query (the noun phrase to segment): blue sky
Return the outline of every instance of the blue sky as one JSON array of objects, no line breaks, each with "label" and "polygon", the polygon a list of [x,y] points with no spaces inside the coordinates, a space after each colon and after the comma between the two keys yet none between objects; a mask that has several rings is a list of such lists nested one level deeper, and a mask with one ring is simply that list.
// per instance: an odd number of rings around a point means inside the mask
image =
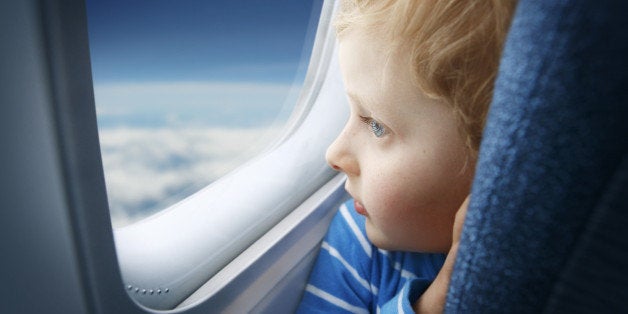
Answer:
[{"label": "blue sky", "polygon": [[306,31],[313,10],[320,11],[321,1],[303,0],[227,0],[223,1],[195,0],[87,0],[88,18],[94,77],[97,83],[128,81],[147,81],[198,80],[292,82],[296,68],[301,58]]},{"label": "blue sky", "polygon": [[249,0],[245,1],[173,0],[87,0],[88,20],[93,75],[100,128],[123,126],[167,126],[174,122],[179,126],[184,119],[191,126],[217,123],[226,127],[246,127],[275,123],[286,118],[291,111],[285,107],[297,97],[296,88],[304,77],[323,0]]}]

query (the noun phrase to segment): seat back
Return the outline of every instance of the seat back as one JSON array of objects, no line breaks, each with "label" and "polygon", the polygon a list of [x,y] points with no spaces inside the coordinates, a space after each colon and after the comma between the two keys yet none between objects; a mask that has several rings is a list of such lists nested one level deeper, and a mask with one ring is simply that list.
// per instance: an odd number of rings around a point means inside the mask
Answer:
[{"label": "seat back", "polygon": [[601,310],[619,312],[628,311],[628,127],[628,1],[542,1],[520,0],[518,5],[505,46],[482,144],[469,208],[447,301],[446,312],[483,313],[544,312],[597,312]]}]

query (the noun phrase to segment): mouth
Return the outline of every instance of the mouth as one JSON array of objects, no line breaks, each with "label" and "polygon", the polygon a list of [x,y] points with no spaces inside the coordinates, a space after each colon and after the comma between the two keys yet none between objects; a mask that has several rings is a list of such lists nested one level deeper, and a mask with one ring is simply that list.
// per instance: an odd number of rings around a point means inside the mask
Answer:
[{"label": "mouth", "polygon": [[348,184],[349,184],[348,180],[346,183],[345,181],[345,189],[350,196],[354,199],[354,208],[357,213],[366,217],[368,217],[368,213],[364,205],[359,201],[357,199],[354,195],[350,190]]},{"label": "mouth", "polygon": [[354,207],[357,213],[364,216],[368,216],[368,214],[365,208],[359,201],[355,200],[354,201]]}]

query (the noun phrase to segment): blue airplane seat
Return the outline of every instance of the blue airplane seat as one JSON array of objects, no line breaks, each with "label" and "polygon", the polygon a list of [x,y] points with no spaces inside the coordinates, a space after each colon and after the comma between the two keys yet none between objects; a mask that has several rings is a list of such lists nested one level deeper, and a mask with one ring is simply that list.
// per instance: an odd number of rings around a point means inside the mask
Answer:
[{"label": "blue airplane seat", "polygon": [[472,195],[446,305],[447,313],[628,313],[628,16],[628,1],[544,1],[520,0],[506,43],[481,148]]}]

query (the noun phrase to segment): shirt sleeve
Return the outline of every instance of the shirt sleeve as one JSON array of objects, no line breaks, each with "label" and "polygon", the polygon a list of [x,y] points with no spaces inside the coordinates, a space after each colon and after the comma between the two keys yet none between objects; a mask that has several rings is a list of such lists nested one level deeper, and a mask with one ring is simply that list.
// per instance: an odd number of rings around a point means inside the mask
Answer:
[{"label": "shirt sleeve", "polygon": [[373,303],[373,295],[378,290],[371,284],[370,277],[374,247],[366,240],[366,236],[362,228],[349,212],[346,205],[342,205],[332,221],[328,232],[321,245],[321,249],[312,271],[297,313],[373,313],[376,307]]},{"label": "shirt sleeve", "polygon": [[412,306],[415,301],[424,293],[431,283],[431,280],[421,279],[411,279],[406,282],[398,294],[393,298],[384,304],[381,308],[381,314],[404,313],[414,313]]}]

